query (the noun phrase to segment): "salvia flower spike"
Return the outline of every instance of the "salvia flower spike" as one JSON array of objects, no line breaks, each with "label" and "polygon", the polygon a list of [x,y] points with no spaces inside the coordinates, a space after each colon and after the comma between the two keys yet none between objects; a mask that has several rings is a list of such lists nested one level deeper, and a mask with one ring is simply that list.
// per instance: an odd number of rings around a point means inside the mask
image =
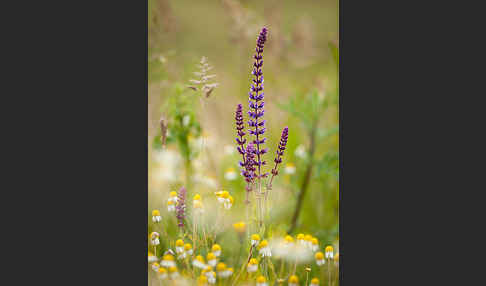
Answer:
[{"label": "salvia flower spike", "polygon": [[277,174],[278,176],[278,165],[283,162],[282,161],[282,156],[284,155],[284,151],[285,151],[288,138],[288,127],[285,127],[282,131],[281,138],[276,152],[276,156],[274,160],[275,165],[271,172],[272,176],[268,185],[268,189],[271,189],[273,179]]},{"label": "salvia flower spike", "polygon": [[264,90],[263,82],[264,82],[262,69],[263,65],[263,50],[267,37],[267,28],[263,27],[258,37],[255,51],[253,68],[252,73],[254,77],[249,94],[249,106],[250,110],[248,112],[250,118],[248,122],[249,126],[253,129],[249,129],[249,133],[255,137],[252,143],[256,145],[256,151],[258,171],[258,178],[266,177],[269,174],[261,174],[261,167],[265,165],[265,161],[262,161],[262,155],[266,153],[268,149],[264,149],[260,146],[265,143],[266,139],[264,136],[266,130],[265,125],[265,121],[260,121],[264,114],[264,97],[263,88]]},{"label": "salvia flower spike", "polygon": [[245,163],[245,155],[244,157],[245,152],[245,146],[246,140],[244,137],[246,133],[243,131],[244,127],[243,116],[242,105],[238,103],[237,108],[235,114],[236,128],[238,137],[236,137],[236,141],[239,146],[237,148],[238,152],[242,155],[243,159],[243,162],[240,162],[240,165]]}]

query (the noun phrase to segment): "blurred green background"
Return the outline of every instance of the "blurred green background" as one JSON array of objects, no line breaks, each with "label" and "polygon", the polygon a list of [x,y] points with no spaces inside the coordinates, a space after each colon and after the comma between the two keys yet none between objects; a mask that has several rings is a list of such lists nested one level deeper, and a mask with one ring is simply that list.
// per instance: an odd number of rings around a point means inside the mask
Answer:
[{"label": "blurred green background", "polygon": [[[269,221],[269,231],[284,233],[289,230],[299,196],[307,180],[307,185],[300,214],[293,232],[310,233],[318,238],[322,244],[334,244],[337,250],[339,201],[338,78],[338,0],[313,1],[309,0],[293,1],[218,0],[196,1],[149,0],[149,63],[148,68],[149,90],[148,122],[149,138],[149,210],[159,209],[167,216],[166,204],[169,191],[177,191],[181,185],[188,186],[188,197],[200,193],[207,202],[214,198],[214,191],[226,189],[236,198],[228,224],[244,219],[244,182],[240,175],[234,180],[229,174],[234,170],[239,173],[238,161],[240,157],[236,152],[234,115],[236,104],[243,104],[247,121],[248,93],[251,78],[250,74],[256,39],[260,30],[264,25],[270,30],[264,52],[265,102],[265,117],[267,124],[267,161],[272,162],[282,128],[289,126],[288,145],[279,176],[275,179],[271,197],[272,204]],[[207,98],[187,88],[200,60],[205,55],[213,69],[208,73],[217,75],[212,81],[219,84]],[[185,109],[191,116],[192,131],[187,132],[189,145],[185,147],[173,136],[179,131],[173,121],[177,113]],[[168,122],[169,136],[165,149],[160,147],[160,123],[161,116]],[[191,182],[186,177],[187,170],[182,148],[190,148],[189,155]],[[183,97],[191,102],[175,102]],[[149,233],[152,229],[151,217],[149,213]],[[175,218],[168,226],[175,229]],[[315,145],[315,152],[311,155],[311,145]],[[292,164],[296,170],[292,174]]]}]

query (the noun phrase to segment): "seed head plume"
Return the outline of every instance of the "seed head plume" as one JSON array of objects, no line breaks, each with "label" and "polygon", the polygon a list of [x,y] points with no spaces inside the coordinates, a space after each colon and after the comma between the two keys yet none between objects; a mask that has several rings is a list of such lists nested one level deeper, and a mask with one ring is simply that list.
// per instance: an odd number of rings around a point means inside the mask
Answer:
[{"label": "seed head plume", "polygon": [[188,80],[192,83],[188,87],[196,91],[202,91],[206,98],[209,97],[212,92],[219,84],[218,82],[210,83],[210,80],[217,76],[214,74],[209,75],[207,72],[213,68],[209,63],[206,57],[203,56],[200,62],[199,71],[193,73],[199,78],[195,79]]},{"label": "seed head plume", "polygon": [[186,207],[186,201],[185,203],[186,197],[186,191],[185,187],[181,187],[181,188],[178,193],[178,198],[176,208],[176,216],[178,221],[178,225],[181,230],[184,226],[185,213]]}]

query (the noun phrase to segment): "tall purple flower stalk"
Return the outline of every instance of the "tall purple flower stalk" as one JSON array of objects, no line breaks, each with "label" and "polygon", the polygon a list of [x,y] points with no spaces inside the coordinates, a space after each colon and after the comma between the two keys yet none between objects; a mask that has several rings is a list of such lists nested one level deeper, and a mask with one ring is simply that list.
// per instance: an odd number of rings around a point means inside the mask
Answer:
[{"label": "tall purple flower stalk", "polygon": [[271,172],[272,176],[268,185],[268,188],[272,189],[271,188],[273,179],[278,173],[278,166],[282,161],[282,156],[284,155],[284,151],[285,151],[288,138],[288,127],[285,127],[282,131],[281,138],[276,152],[276,156],[274,160],[275,165]]},{"label": "tall purple flower stalk", "polygon": [[258,176],[259,180],[269,174],[267,173],[262,174],[261,167],[267,163],[262,160],[262,155],[266,153],[268,149],[261,146],[267,140],[263,136],[266,130],[265,125],[265,120],[259,122],[259,120],[264,114],[264,95],[263,90],[264,88],[263,83],[264,81],[262,68],[263,66],[263,50],[267,37],[267,29],[265,26],[261,31],[257,40],[256,53],[253,57],[255,61],[253,65],[252,75],[254,76],[249,94],[249,106],[250,110],[248,112],[250,118],[248,122],[249,126],[254,129],[249,129],[249,133],[255,136],[253,142],[256,146],[256,151],[258,171]]},{"label": "tall purple flower stalk", "polygon": [[185,187],[183,187],[179,190],[178,195],[178,199],[176,207],[176,216],[178,221],[178,225],[181,230],[184,226],[185,213],[186,207],[186,201],[185,203],[186,197],[186,191]]}]

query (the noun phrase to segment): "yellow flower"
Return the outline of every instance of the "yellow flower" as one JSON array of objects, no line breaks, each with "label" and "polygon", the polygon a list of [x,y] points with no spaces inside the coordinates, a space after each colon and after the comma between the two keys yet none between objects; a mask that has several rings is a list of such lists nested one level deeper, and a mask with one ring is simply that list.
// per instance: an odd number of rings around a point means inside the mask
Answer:
[{"label": "yellow flower", "polygon": [[255,258],[251,258],[247,266],[247,271],[251,273],[254,272],[256,272],[258,269],[258,262]]},{"label": "yellow flower", "polygon": [[294,164],[290,162],[285,165],[285,169],[284,170],[286,174],[294,174],[296,170],[296,168]]},{"label": "yellow flower", "polygon": [[194,200],[201,200],[201,196],[198,194],[196,194],[193,199]]},{"label": "yellow flower", "polygon": [[293,243],[294,241],[293,237],[289,235],[286,235],[285,238],[285,242],[288,243]]},{"label": "yellow flower", "polygon": [[317,278],[313,278],[311,281],[311,286],[318,286],[319,284],[319,279]]},{"label": "yellow flower", "polygon": [[325,249],[325,257],[331,259],[333,258],[333,247],[329,245],[329,247],[328,245]]},{"label": "yellow flower", "polygon": [[298,285],[299,281],[298,277],[296,275],[292,275],[292,277],[291,275],[289,279],[288,282],[289,280],[289,285],[291,286]]},{"label": "yellow flower", "polygon": [[157,223],[161,221],[161,216],[159,210],[153,210],[152,213],[152,219],[154,223]]},{"label": "yellow flower", "polygon": [[258,234],[254,234],[252,235],[251,236],[251,243],[253,246],[257,246],[259,243],[261,238],[260,237]]},{"label": "yellow flower", "polygon": [[198,277],[197,282],[199,286],[202,286],[207,285],[208,280],[206,276],[204,275],[202,275]]},{"label": "yellow flower", "polygon": [[167,277],[167,271],[164,267],[160,267],[158,270],[158,277],[161,279],[166,279]]},{"label": "yellow flower", "polygon": [[225,199],[227,199],[229,196],[229,192],[228,191],[224,191],[221,193],[221,197]]},{"label": "yellow flower", "polygon": [[212,247],[211,251],[213,252],[216,257],[219,257],[221,254],[221,249],[220,245],[216,244],[215,243]]},{"label": "yellow flower", "polygon": [[246,224],[242,221],[240,222],[236,222],[238,223],[233,224],[233,226],[236,232],[240,233],[240,234],[245,232],[246,226]]},{"label": "yellow flower", "polygon": [[206,265],[204,259],[201,255],[198,255],[193,261],[193,266],[197,267],[198,268],[202,269],[206,268]]},{"label": "yellow flower", "polygon": [[213,267],[216,266],[217,261],[216,260],[216,256],[213,254],[215,253],[209,252],[206,257],[209,265]]},{"label": "yellow flower", "polygon": [[149,263],[154,262],[156,262],[158,260],[156,256],[152,253],[149,251],[148,254],[148,261]]},{"label": "yellow flower", "polygon": [[225,263],[221,262],[217,264],[216,269],[219,273],[220,272],[226,270],[226,266]]},{"label": "yellow flower", "polygon": [[256,283],[257,281],[256,286],[267,286],[268,284],[266,282],[266,278],[263,276],[261,275],[257,277],[256,281]]},{"label": "yellow flower", "polygon": [[325,264],[324,255],[322,252],[318,252],[315,254],[316,264],[319,266]]},{"label": "yellow flower", "polygon": [[175,244],[176,246],[176,253],[183,253],[184,251],[184,241],[182,239],[178,239]]},{"label": "yellow flower", "polygon": [[296,238],[298,243],[305,244],[305,239],[304,241],[305,235],[301,233],[299,233]]},{"label": "yellow flower", "polygon": [[188,255],[192,255],[193,253],[192,245],[190,243],[186,243],[184,246],[184,250]]},{"label": "yellow flower", "polygon": [[318,240],[317,238],[312,238],[311,243],[311,247],[312,251],[317,251],[319,247]]},{"label": "yellow flower", "polygon": [[174,212],[175,210],[175,205],[174,201],[170,200],[167,203],[167,207],[169,212]]}]

